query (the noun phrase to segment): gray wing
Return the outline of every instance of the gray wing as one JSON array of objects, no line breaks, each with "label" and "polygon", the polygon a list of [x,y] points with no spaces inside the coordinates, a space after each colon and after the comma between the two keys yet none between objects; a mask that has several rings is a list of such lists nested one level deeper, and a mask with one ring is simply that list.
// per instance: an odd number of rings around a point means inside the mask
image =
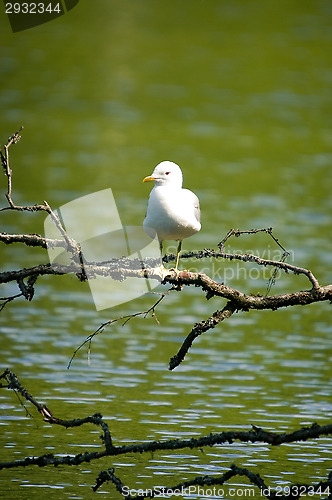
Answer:
[{"label": "gray wing", "polygon": [[183,194],[185,194],[187,198],[188,202],[192,204],[194,211],[194,215],[198,223],[200,223],[200,206],[198,197],[191,191],[187,189],[183,189]]},{"label": "gray wing", "polygon": [[200,222],[200,209],[199,200],[197,196],[195,194],[194,205],[194,214],[196,218],[197,221]]}]

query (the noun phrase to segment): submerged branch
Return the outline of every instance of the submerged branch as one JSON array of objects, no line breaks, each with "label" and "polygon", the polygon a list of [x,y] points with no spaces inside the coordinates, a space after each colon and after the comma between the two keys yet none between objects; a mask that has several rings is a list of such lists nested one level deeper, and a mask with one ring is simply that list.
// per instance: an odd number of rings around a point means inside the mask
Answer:
[{"label": "submerged branch", "polygon": [[[301,428],[289,433],[276,433],[264,430],[253,425],[250,431],[229,431],[188,439],[171,439],[164,441],[151,441],[117,446],[113,444],[110,431],[108,425],[99,413],[82,418],[77,418],[70,420],[54,417],[46,405],[39,403],[20,383],[16,375],[7,369],[0,376],[0,380],[4,380],[6,384],[1,384],[0,388],[7,388],[13,390],[34,405],[47,423],[62,426],[66,428],[74,428],[90,423],[101,427],[103,434],[102,439],[104,448],[98,451],[81,453],[73,456],[64,454],[59,455],[47,454],[37,457],[32,457],[0,463],[0,469],[5,469],[30,466],[35,465],[39,467],[65,465],[77,465],[95,460],[108,456],[117,456],[127,454],[153,452],[168,450],[174,451],[187,448],[200,450],[202,447],[229,444],[238,441],[245,443],[264,443],[275,446],[287,443],[302,441],[332,435],[332,424],[321,426],[314,424],[310,427]],[[260,488],[266,488],[265,484],[258,475],[247,470],[232,465],[226,473],[216,478],[212,476],[198,476],[193,480],[168,488],[174,490],[196,484],[203,485],[222,484],[235,475],[246,476],[252,483]],[[114,468],[107,471],[101,471],[96,481],[95,491],[106,481],[112,481],[119,488],[124,486],[120,479],[114,476]],[[323,482],[324,486],[329,486],[330,482]],[[273,496],[266,496],[266,498],[276,498]],[[150,496],[140,497],[147,498]]]},{"label": "submerged branch", "polygon": [[[200,448],[203,446],[210,446],[227,443],[232,444],[234,440],[238,440],[242,442],[263,442],[274,446],[297,441],[304,441],[322,436],[332,435],[332,424],[321,426],[315,423],[310,427],[305,427],[289,433],[277,433],[265,431],[259,427],[253,426],[252,430],[246,431],[227,431],[215,434],[211,434],[197,438],[185,439],[172,439],[164,441],[153,441],[116,446],[112,445],[110,441],[110,434],[107,424],[103,421],[103,428],[109,436],[107,440],[109,444],[108,450],[105,450],[107,455],[120,455],[128,453],[138,453],[165,450],[173,450],[187,448]],[[103,417],[99,414],[95,414],[91,416],[69,420],[54,417],[49,409],[45,405],[38,402],[20,383],[16,375],[7,368],[0,376],[0,380],[5,380],[6,384],[1,384],[0,388],[7,388],[19,393],[28,401],[36,407],[43,417],[45,422],[63,426],[67,428],[77,427],[89,423],[100,425]],[[54,464],[61,463],[61,457],[54,457]],[[8,465],[0,464],[0,468],[8,468]]]},{"label": "submerged branch", "polygon": [[[327,495],[326,500],[331,498],[330,494],[332,487],[332,475],[331,473],[326,481],[321,481],[315,485],[307,484],[289,484],[283,488],[275,489],[268,486],[259,474],[253,472],[246,468],[236,466],[233,463],[228,470],[219,476],[206,475],[202,476],[197,476],[193,479],[188,481],[182,482],[174,486],[160,487],[139,490],[129,487],[122,482],[120,478],[115,475],[115,468],[110,468],[106,471],[101,471],[96,480],[96,485],[92,488],[95,493],[106,481],[112,482],[115,486],[117,491],[127,500],[153,498],[162,496],[166,497],[181,495],[182,498],[192,495],[197,496],[198,492],[206,497],[223,498],[225,493],[224,489],[214,488],[220,486],[226,485],[227,481],[237,476],[246,477],[252,485],[258,487],[261,499],[264,497],[270,500],[280,499],[297,500],[302,496],[306,494],[313,495]],[[237,490],[233,485],[230,489],[230,493],[232,497],[238,492],[242,496],[253,498],[252,494],[256,491],[249,486],[244,490],[245,483]],[[209,488],[205,491],[201,489],[205,486]]]}]

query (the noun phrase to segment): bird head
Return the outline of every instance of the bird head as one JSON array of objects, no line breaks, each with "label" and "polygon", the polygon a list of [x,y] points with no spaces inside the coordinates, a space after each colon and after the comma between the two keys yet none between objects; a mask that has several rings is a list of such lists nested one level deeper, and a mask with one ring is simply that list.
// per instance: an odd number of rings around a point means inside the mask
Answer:
[{"label": "bird head", "polygon": [[170,186],[172,185],[181,188],[183,180],[181,168],[176,164],[172,162],[168,161],[163,161],[156,166],[151,176],[145,177],[142,182],[154,181],[156,186]]}]

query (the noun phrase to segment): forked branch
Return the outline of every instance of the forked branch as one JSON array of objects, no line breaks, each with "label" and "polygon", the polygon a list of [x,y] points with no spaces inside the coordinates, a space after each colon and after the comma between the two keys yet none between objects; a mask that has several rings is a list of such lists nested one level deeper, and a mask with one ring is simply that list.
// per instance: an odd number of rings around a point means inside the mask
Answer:
[{"label": "forked branch", "polygon": [[[332,285],[321,286],[314,274],[310,270],[285,262],[289,253],[274,235],[271,228],[245,230],[231,229],[218,244],[219,250],[208,249],[182,254],[180,259],[221,259],[255,264],[265,267],[272,267],[273,272],[268,285],[268,293],[275,279],[277,270],[306,276],[311,286],[310,290],[273,295],[255,295],[241,291],[214,280],[202,272],[195,273],[188,270],[177,272],[161,268],[158,259],[145,260],[143,268],[141,261],[124,257],[106,262],[89,262],[85,261],[79,244],[68,235],[58,216],[45,201],[43,205],[19,206],[14,203],[12,197],[12,170],[9,164],[9,147],[20,139],[20,130],[10,137],[1,154],[1,162],[8,181],[6,197],[9,205],[0,210],[43,211],[50,215],[62,239],[51,240],[35,234],[24,235],[0,233],[0,241],[6,244],[22,243],[28,246],[38,246],[44,248],[63,247],[69,263],[66,265],[54,263],[7,271],[0,273],[0,283],[16,282],[20,293],[7,297],[0,298],[1,303],[0,310],[8,303],[21,296],[28,300],[33,298],[35,284],[39,276],[74,274],[80,281],[94,279],[99,276],[121,281],[134,277],[141,279],[158,279],[164,284],[172,284],[171,290],[182,290],[184,286],[194,286],[202,289],[208,299],[215,297],[228,301],[208,318],[194,325],[178,352],[170,361],[170,370],[181,364],[190,347],[197,337],[231,316],[236,311],[243,311],[269,309],[274,310],[284,307],[299,305],[308,305],[315,302],[324,301],[332,302]],[[231,237],[254,233],[265,232],[283,252],[280,260],[265,259],[250,253],[225,253],[225,244]],[[148,310],[110,320],[102,325],[93,333],[87,337],[75,351],[69,365],[77,353],[84,345],[88,344],[88,355],[90,355],[91,343],[95,336],[113,323],[149,313],[155,314],[155,310],[161,299]],[[175,259],[174,254],[163,257],[164,263]]]}]

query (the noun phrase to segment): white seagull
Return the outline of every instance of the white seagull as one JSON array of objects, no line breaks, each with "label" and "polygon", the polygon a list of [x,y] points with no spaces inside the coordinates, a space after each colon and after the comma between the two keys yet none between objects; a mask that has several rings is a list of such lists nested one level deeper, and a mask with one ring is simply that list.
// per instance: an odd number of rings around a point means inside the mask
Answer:
[{"label": "white seagull", "polygon": [[146,216],[143,223],[143,228],[148,235],[153,238],[157,235],[160,245],[160,249],[162,254],[162,245],[164,240],[174,240],[178,241],[177,256],[175,270],[177,270],[178,263],[183,239],[191,236],[201,229],[199,199],[192,191],[182,188],[183,178],[181,168],[176,164],[169,161],[163,161],[156,166],[151,176],[145,177],[142,182],[153,181],[155,184],[150,194],[147,209]]}]

